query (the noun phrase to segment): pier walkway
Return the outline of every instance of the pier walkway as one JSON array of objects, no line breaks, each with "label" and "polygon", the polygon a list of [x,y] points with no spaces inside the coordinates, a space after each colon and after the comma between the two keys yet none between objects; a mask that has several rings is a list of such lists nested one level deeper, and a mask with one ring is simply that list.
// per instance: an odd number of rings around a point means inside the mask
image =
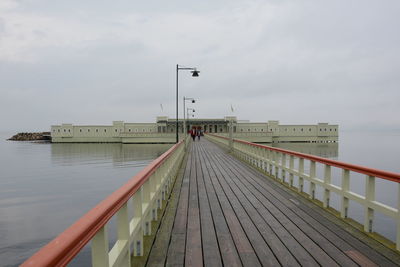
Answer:
[{"label": "pier walkway", "polygon": [[[183,166],[185,172],[177,179],[170,199],[147,258],[142,262],[149,266],[308,266],[397,266],[400,262],[399,254],[385,247],[298,194],[250,167],[210,141],[204,139],[193,142]],[[132,257],[132,265],[137,265],[136,259],[142,257]]]}]

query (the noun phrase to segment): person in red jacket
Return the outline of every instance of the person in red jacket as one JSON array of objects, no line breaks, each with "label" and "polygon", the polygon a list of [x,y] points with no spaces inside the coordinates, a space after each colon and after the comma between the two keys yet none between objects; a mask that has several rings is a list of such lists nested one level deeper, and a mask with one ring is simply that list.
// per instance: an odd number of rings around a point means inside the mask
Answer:
[{"label": "person in red jacket", "polygon": [[196,131],[193,127],[190,131],[191,136],[193,140],[194,141],[195,141],[196,133]]}]

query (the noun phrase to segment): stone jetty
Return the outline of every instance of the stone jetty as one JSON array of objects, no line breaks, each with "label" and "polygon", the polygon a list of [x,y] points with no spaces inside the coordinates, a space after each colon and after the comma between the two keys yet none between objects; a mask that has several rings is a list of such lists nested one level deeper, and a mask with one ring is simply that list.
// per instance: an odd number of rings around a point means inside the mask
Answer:
[{"label": "stone jetty", "polygon": [[16,141],[31,141],[46,140],[50,140],[50,132],[32,132],[34,133],[26,132],[20,132],[22,133],[18,133],[7,140]]}]

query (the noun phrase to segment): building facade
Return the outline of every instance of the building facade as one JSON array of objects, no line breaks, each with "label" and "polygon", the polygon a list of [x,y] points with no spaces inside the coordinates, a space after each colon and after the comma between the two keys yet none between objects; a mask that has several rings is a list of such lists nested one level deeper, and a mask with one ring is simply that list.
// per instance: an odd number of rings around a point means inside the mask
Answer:
[{"label": "building facade", "polygon": [[[179,137],[183,138],[184,132],[187,132],[194,127],[204,132],[217,134],[228,137],[230,125],[232,125],[233,138],[245,140],[252,142],[265,143],[300,142],[326,143],[338,141],[338,125],[333,125],[326,123],[319,123],[315,125],[280,125],[279,121],[273,120],[258,123],[246,121],[240,121],[235,117],[227,117],[220,119],[196,119],[178,120],[178,127]],[[157,117],[156,123],[126,123],[122,121],[115,121],[110,125],[82,125],[64,124],[51,126],[51,132],[52,142],[70,143],[108,143],[112,142],[117,143],[174,143],[176,139],[176,120],[165,117]]]}]

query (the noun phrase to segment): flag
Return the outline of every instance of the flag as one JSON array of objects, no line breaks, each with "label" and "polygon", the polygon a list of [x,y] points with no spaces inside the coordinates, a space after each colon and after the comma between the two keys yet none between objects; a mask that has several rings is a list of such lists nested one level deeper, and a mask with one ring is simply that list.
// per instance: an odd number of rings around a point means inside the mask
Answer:
[{"label": "flag", "polygon": [[231,111],[234,112],[234,109],[231,103]]},{"label": "flag", "polygon": [[164,105],[160,104],[161,110],[163,113],[163,106]]}]

